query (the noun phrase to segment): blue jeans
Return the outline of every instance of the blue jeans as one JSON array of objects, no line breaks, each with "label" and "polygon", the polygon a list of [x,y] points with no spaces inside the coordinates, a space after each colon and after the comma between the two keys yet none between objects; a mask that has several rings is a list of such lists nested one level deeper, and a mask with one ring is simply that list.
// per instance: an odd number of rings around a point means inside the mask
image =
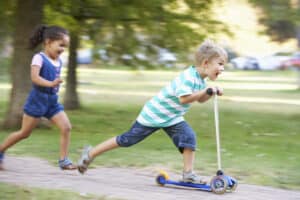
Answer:
[{"label": "blue jeans", "polygon": [[[162,128],[168,135],[172,140],[174,144],[182,154],[184,148],[188,148],[193,150],[193,152],[196,148],[196,136],[194,132],[190,126],[184,121],[183,121],[174,125],[167,127]],[[141,125],[140,123],[136,121],[132,126],[129,131],[117,136],[117,142],[119,146],[124,147],[128,147],[137,143],[143,140],[147,137],[149,136],[156,131],[160,129],[161,128],[155,127],[149,127]]]}]

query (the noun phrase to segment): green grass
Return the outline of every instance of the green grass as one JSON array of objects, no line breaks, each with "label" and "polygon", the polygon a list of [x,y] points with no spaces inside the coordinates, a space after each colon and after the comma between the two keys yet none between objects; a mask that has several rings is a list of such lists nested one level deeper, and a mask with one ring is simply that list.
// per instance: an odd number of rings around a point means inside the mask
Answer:
[{"label": "green grass", "polygon": [[68,191],[60,190],[51,190],[38,188],[34,188],[25,186],[21,186],[9,184],[4,184],[0,182],[0,186],[1,196],[0,194],[1,199],[14,200],[34,200],[38,199],[39,200],[60,199],[81,200],[108,200],[108,198],[102,197],[97,197],[90,195],[81,195],[77,193]]},{"label": "green grass", "polygon": [[[300,190],[300,160],[299,151],[300,137],[299,133],[300,105],[292,102],[300,100],[300,91],[296,89],[296,72],[290,71],[262,72],[239,71],[226,73],[215,83],[208,83],[224,86],[226,96],[219,98],[222,157],[222,163],[224,171],[244,183],[258,184]],[[75,162],[79,156],[82,147],[87,144],[95,145],[104,140],[122,133],[128,129],[137,116],[144,103],[179,72],[167,71],[125,71],[113,70],[79,69],[79,87],[82,109],[74,111],[67,111],[73,125],[70,156]],[[93,162],[92,168],[98,165],[128,167],[148,167],[160,169],[172,170],[181,173],[182,159],[170,140],[163,131],[159,131],[140,143],[132,147],[113,150],[99,157]],[[191,109],[186,115],[186,119],[198,135],[198,148],[195,169],[205,175],[212,176],[216,170],[216,152],[213,109],[212,101],[202,104],[194,104]],[[59,148],[59,134],[57,128],[47,129],[36,129],[30,138],[19,143],[7,151],[8,154],[23,156],[37,156],[48,160],[56,166]],[[238,101],[232,101],[229,97],[237,96],[253,100],[252,102]],[[0,130],[0,141],[9,134],[10,130]],[[262,99],[269,101],[276,99],[280,100],[293,101],[289,103],[283,102],[264,103]],[[0,108],[4,108],[8,101],[0,101]],[[4,99],[8,99],[8,92],[3,92]],[[4,109],[0,109],[0,116],[4,116]],[[289,85],[286,87],[278,88],[278,85]],[[0,81],[0,86],[8,83]],[[243,88],[246,82],[248,89]],[[271,84],[266,88],[266,82]]]}]

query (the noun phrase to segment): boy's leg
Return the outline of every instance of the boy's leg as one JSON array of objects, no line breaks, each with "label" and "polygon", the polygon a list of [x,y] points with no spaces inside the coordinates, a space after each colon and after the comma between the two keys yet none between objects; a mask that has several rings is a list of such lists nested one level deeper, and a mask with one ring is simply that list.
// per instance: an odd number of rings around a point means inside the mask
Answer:
[{"label": "boy's leg", "polygon": [[77,166],[73,165],[71,160],[69,160],[68,155],[69,146],[70,142],[71,130],[71,124],[68,117],[64,111],[60,111],[51,118],[51,121],[59,128],[60,132],[60,154],[59,165],[61,169],[70,170],[78,169],[77,168]]},{"label": "boy's leg", "polygon": [[141,141],[154,132],[160,128],[150,127],[146,127],[142,125],[137,122],[135,122],[129,131],[122,134],[116,137],[111,138],[99,144],[95,147],[94,148],[90,147],[86,147],[83,151],[81,157],[78,162],[78,169],[80,173],[84,173],[87,169],[88,166],[96,156],[100,155],[105,152],[114,149],[118,147],[128,147],[133,145]]},{"label": "boy's leg", "polygon": [[201,183],[205,183],[205,181],[200,177],[196,175],[193,171],[195,155],[196,141],[196,136],[194,132],[190,126],[184,121],[169,127],[164,128],[164,130],[169,136],[173,141],[173,142],[178,149],[183,155],[183,181],[186,182]]},{"label": "boy's leg", "polygon": [[22,120],[22,124],[21,129],[17,131],[10,134],[3,142],[0,146],[0,169],[3,169],[3,165],[4,153],[7,149],[15,144],[21,140],[27,138],[31,133],[34,127],[36,127],[37,124],[39,120],[40,119],[32,117],[25,114],[24,113]]},{"label": "boy's leg", "polygon": [[111,138],[107,140],[102,143],[99,144],[92,149],[90,150],[88,155],[90,159],[94,159],[95,157],[100,155],[105,152],[116,148],[120,146],[118,145],[117,141],[117,137],[112,137],[114,138]]},{"label": "boy's leg", "polygon": [[113,137],[97,145],[96,147],[88,146],[84,148],[80,158],[78,162],[78,171],[83,174],[87,169],[89,164],[92,162],[95,157],[100,155],[105,152],[116,148],[119,147],[119,146],[116,140],[116,137]]},{"label": "boy's leg", "polygon": [[188,148],[184,148],[183,153],[183,162],[184,166],[183,167],[183,171],[187,172],[189,171],[193,171],[194,162],[195,156],[195,151],[192,150]]}]

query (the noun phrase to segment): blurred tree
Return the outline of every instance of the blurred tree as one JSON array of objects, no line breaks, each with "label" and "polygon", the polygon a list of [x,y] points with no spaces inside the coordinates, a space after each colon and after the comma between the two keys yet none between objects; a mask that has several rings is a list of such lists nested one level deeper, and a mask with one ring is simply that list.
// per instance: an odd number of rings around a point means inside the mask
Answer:
[{"label": "blurred tree", "polygon": [[[260,21],[267,27],[265,32],[270,35],[273,40],[281,42],[291,38],[297,38],[298,47],[300,50],[300,0],[287,0],[289,1],[283,0],[251,0],[251,2],[260,7],[263,11],[260,16]],[[298,68],[298,88],[300,88],[300,68]]]},{"label": "blurred tree", "polygon": [[[50,0],[46,9],[46,21],[53,23],[64,25],[71,30],[71,39],[70,54],[68,68],[67,84],[64,103],[66,109],[73,109],[78,108],[80,104],[76,90],[76,77],[77,57],[76,50],[79,45],[80,36],[84,35],[89,36],[93,40],[95,44],[106,50],[109,57],[114,58],[116,62],[131,65],[137,64],[124,59],[124,55],[136,58],[136,54],[143,51],[144,55],[148,55],[160,48],[166,48],[176,53],[188,52],[207,36],[216,32],[221,31],[229,33],[225,26],[219,22],[213,19],[213,15],[211,9],[213,2],[212,0],[155,0],[148,1],[132,0],[71,0],[60,1]],[[139,59],[132,59],[134,61]]]},{"label": "blurred tree", "polygon": [[22,115],[22,107],[29,90],[31,86],[30,75],[30,60],[33,54],[33,51],[28,49],[28,40],[32,32],[36,25],[41,23],[43,16],[43,8],[44,0],[16,0],[16,7],[14,19],[15,19],[14,27],[13,44],[14,51],[12,60],[11,71],[12,87],[9,106],[7,113],[4,120],[3,126],[8,128],[13,127],[19,126],[21,121]]},{"label": "blurred tree", "polygon": [[0,33],[0,50],[6,45],[10,35],[11,35],[12,30],[13,26],[12,26],[14,19],[14,12],[16,4],[16,1],[14,0],[10,1],[0,1],[0,28],[1,26]]},{"label": "blurred tree", "polygon": [[291,38],[297,38],[298,44],[299,49],[300,47],[300,0],[251,0],[249,1],[260,8],[262,12],[260,14],[260,21],[266,26],[265,33],[271,36],[273,40],[281,42]]}]

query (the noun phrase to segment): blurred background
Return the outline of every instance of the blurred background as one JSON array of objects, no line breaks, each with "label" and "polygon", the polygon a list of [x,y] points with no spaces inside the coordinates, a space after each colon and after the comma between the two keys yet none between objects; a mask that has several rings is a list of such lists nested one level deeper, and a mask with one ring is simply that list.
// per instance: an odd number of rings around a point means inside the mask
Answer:
[{"label": "blurred background", "polygon": [[[143,104],[156,93],[182,70],[193,63],[193,54],[202,41],[207,38],[213,39],[224,47],[229,54],[229,58],[225,72],[216,83],[207,82],[224,88],[225,96],[220,99],[222,143],[225,165],[231,174],[243,182],[300,190],[299,126],[300,108],[300,0],[150,0],[146,1],[132,0],[0,0],[0,120],[2,127],[0,134],[1,139],[20,126],[23,104],[31,87],[30,66],[32,55],[40,49],[32,51],[27,48],[29,36],[37,24],[60,25],[69,30],[71,38],[70,48],[62,56],[65,67],[63,72],[64,82],[61,88],[60,96],[73,124],[72,148],[74,156],[84,143],[96,143],[128,129],[130,124],[134,120]],[[156,163],[168,163],[167,167],[178,171],[181,167],[174,156],[174,150],[171,144],[164,149],[166,141],[162,143],[158,136],[154,136],[150,141],[126,151],[126,156],[121,152],[112,154],[107,165],[128,166],[152,166]],[[210,174],[216,169],[212,108],[210,101],[205,105],[195,105],[186,118],[196,130],[200,132],[199,139],[200,148],[208,154],[201,155],[197,164],[204,174]],[[21,150],[27,147],[36,146],[37,150],[32,149],[31,154],[53,161],[58,149],[55,143],[46,148],[43,142],[57,136],[48,133],[58,130],[38,129],[37,131],[47,134],[37,134],[25,142],[13,148],[10,153],[23,156],[28,154]],[[135,154],[138,148],[139,153],[145,151],[146,160],[142,157],[124,158]]]}]

